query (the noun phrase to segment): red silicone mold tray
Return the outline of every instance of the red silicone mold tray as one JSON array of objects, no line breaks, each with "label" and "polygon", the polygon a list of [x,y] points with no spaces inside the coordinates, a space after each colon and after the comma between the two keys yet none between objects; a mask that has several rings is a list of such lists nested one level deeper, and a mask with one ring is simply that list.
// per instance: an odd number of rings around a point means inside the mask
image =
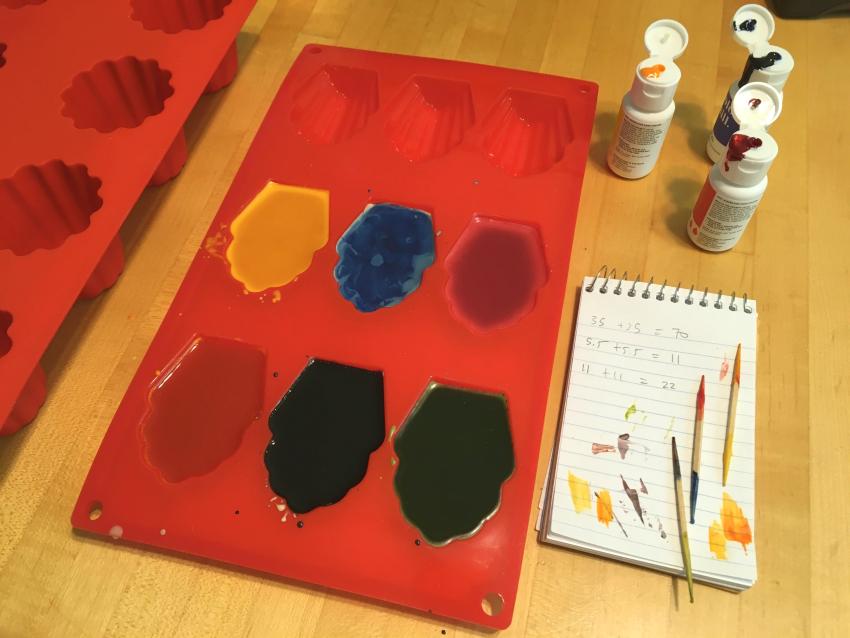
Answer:
[{"label": "red silicone mold tray", "polygon": [[[502,629],[512,620],[578,203],[595,110],[597,86],[584,81],[470,64],[312,45],[303,50],[284,81],[158,333],[139,368],[102,443],[71,518],[78,529],[323,585],[456,619]],[[429,544],[403,516],[392,482],[399,463],[393,449],[393,438],[431,380],[506,396],[516,467],[503,484],[499,508],[477,533],[441,546]],[[370,456],[365,478],[337,503],[294,517],[269,488],[263,453],[270,440],[268,415],[312,357],[383,372],[386,439]],[[169,483],[149,461],[142,432],[153,386],[167,381],[174,368],[168,364],[199,337],[221,346],[221,338],[238,345],[247,360],[258,347],[266,354],[261,416],[249,424],[234,451],[204,474]],[[339,293],[334,276],[337,241],[368,204],[394,202],[430,213],[435,231],[436,257],[417,290],[394,306],[363,314]],[[288,285],[251,294],[231,276],[224,252],[233,239],[229,225],[270,181],[326,191],[329,198],[328,242],[314,253],[310,267]],[[545,255],[528,261],[528,275],[539,289],[517,297],[518,314],[482,318],[487,299],[463,294],[482,262],[461,259],[475,242],[460,239],[474,224],[476,233],[517,227],[506,222],[521,223],[515,241]],[[218,415],[203,403],[220,395],[218,375],[210,377],[203,367],[186,401],[198,401],[199,414]],[[203,436],[188,436],[183,453],[192,458]],[[500,260],[491,259],[494,278],[509,277]]]},{"label": "red silicone mold tray", "polygon": [[0,434],[11,434],[34,418],[44,398],[44,375],[38,367],[39,358],[77,297],[92,297],[113,284],[123,268],[123,249],[116,233],[145,186],[165,182],[180,172],[187,155],[182,125],[201,94],[227,85],[237,71],[235,37],[256,0],[88,0],[84,2],[0,0],[0,283]]}]

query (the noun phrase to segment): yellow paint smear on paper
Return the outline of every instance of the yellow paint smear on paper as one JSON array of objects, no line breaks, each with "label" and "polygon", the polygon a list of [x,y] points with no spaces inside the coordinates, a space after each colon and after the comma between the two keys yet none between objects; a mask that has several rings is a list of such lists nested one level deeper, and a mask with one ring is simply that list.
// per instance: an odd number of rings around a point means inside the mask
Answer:
[{"label": "yellow paint smear on paper", "polygon": [[745,553],[747,545],[752,542],[752,534],[748,520],[744,515],[741,509],[728,493],[724,492],[721,513],[721,517],[724,534],[727,540],[736,541],[741,543]]},{"label": "yellow paint smear on paper", "polygon": [[232,276],[243,284],[248,292],[257,292],[286,285],[309,268],[315,252],[328,242],[329,191],[280,184],[269,181],[230,225],[233,240],[225,252]]},{"label": "yellow paint smear on paper", "polygon": [[591,508],[590,485],[587,481],[569,471],[568,480],[572,500],[576,513],[580,513],[583,511]]},{"label": "yellow paint smear on paper", "polygon": [[721,524],[717,521],[713,521],[708,531],[709,545],[711,552],[719,559],[724,560],[727,558],[726,549],[726,538]]},{"label": "yellow paint smear on paper", "polygon": [[597,518],[599,522],[604,523],[608,527],[613,518],[613,509],[609,491],[605,490],[600,490],[597,494]]}]

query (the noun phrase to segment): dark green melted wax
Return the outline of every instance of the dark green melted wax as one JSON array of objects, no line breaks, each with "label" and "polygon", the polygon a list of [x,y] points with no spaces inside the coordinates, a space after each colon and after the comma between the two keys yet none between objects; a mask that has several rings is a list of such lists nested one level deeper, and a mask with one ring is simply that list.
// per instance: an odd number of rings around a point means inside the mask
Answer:
[{"label": "dark green melted wax", "polygon": [[370,454],[381,445],[385,437],[383,373],[312,358],[268,418],[273,437],[265,451],[265,464],[269,473],[269,485],[274,492],[285,499],[288,506],[294,513],[304,513],[321,506],[331,505],[339,501],[365,477]]},{"label": "dark green melted wax", "polygon": [[395,439],[395,451],[398,458],[395,486],[404,515],[420,532],[425,540],[433,545],[441,545],[474,534],[499,507],[502,483],[514,472],[514,456],[506,399],[501,395],[471,391],[432,382],[421,397]]}]

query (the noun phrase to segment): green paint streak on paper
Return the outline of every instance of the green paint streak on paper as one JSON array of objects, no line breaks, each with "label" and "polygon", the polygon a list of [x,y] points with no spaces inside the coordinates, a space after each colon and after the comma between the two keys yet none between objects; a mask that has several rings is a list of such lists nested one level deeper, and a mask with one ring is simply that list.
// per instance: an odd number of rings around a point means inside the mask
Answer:
[{"label": "green paint streak on paper", "polygon": [[637,412],[637,408],[635,404],[633,403],[626,409],[624,418],[628,421],[631,416]]}]

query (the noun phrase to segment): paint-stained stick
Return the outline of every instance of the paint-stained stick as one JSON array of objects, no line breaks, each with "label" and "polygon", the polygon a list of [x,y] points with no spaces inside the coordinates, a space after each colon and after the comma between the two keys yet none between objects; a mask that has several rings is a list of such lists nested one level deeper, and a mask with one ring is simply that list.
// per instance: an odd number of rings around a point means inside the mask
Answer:
[{"label": "paint-stained stick", "polygon": [[700,467],[702,434],[704,413],[705,395],[705,377],[702,375],[696,401],[696,407],[692,453],[690,493],[690,523],[695,525],[695,516],[699,482],[699,473]]},{"label": "paint-stained stick", "polygon": [[691,556],[685,514],[681,472],[675,437],[672,437],[672,457],[677,519],[678,523],[681,549],[685,574],[687,580],[690,602],[694,603],[693,584],[693,577],[691,561]]},{"label": "paint-stained stick", "polygon": [[735,358],[733,374],[731,383],[727,423],[722,463],[722,486],[726,486],[729,469],[731,462],[738,397],[740,384],[741,356],[741,344],[739,343],[737,349]]}]

